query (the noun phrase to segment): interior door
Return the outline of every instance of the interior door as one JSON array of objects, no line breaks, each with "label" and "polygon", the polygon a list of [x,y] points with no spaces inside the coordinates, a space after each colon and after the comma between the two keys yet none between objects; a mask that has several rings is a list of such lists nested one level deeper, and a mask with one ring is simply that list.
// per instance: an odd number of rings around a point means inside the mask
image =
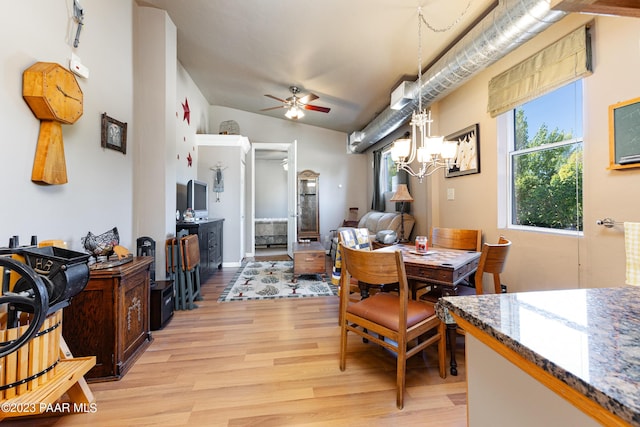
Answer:
[{"label": "interior door", "polygon": [[245,155],[242,155],[240,166],[240,234],[239,238],[240,246],[240,260],[244,259],[245,251],[245,230],[247,226],[246,221],[246,202],[245,198],[246,190],[246,170]]},{"label": "interior door", "polygon": [[288,212],[289,216],[288,221],[288,233],[287,252],[290,257],[293,258],[293,245],[297,240],[297,176],[297,142],[295,139],[292,144],[289,145],[288,152]]}]

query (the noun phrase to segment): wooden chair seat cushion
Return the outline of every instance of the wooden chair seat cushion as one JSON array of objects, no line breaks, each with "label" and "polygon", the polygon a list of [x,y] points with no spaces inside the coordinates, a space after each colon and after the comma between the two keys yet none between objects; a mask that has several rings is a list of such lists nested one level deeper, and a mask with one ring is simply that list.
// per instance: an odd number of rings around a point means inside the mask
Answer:
[{"label": "wooden chair seat cushion", "polygon": [[[399,317],[398,317],[400,301],[398,295],[381,292],[358,302],[348,305],[347,309],[347,313],[363,318],[397,332],[399,331]],[[417,301],[409,300],[407,314],[407,329],[435,315],[435,311],[433,306]]]}]

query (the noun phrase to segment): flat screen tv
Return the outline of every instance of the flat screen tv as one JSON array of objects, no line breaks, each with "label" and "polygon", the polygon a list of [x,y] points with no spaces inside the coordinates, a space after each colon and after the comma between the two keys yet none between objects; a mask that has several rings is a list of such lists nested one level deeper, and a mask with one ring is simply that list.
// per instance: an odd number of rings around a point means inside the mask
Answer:
[{"label": "flat screen tv", "polygon": [[204,219],[208,218],[209,197],[208,186],[206,182],[195,180],[189,180],[187,186],[187,204],[189,208],[193,209],[196,219]]}]

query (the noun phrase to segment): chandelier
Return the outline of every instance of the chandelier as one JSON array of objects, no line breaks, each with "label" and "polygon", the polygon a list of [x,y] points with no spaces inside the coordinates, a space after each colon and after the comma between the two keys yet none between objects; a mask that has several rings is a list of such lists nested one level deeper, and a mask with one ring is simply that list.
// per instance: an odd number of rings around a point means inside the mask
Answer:
[{"label": "chandelier", "polygon": [[[423,19],[422,8],[418,7],[418,14],[418,110],[413,112],[410,123],[411,129],[410,139],[406,136],[394,141],[391,150],[391,156],[396,165],[397,171],[404,170],[412,176],[417,177],[421,184],[425,176],[429,176],[437,170],[443,168],[449,168],[455,165],[454,161],[457,151],[457,143],[444,140],[444,136],[431,136],[431,110],[428,111],[422,107],[422,25]],[[416,158],[420,169],[415,170],[410,166]]]}]

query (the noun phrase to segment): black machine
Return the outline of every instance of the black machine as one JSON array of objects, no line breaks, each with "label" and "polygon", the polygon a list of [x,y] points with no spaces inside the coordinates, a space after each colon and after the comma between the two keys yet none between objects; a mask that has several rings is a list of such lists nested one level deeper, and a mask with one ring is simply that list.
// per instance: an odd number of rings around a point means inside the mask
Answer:
[{"label": "black machine", "polygon": [[[2,295],[0,295],[0,306],[7,305],[7,327],[12,328],[17,326],[21,313],[27,313],[31,316],[29,326],[25,332],[15,340],[0,343],[0,357],[6,356],[25,344],[37,334],[47,316],[69,305],[72,298],[83,290],[87,285],[89,278],[88,260],[91,255],[51,246],[38,248],[32,247],[0,249],[0,265],[5,273],[2,277]],[[9,291],[9,272],[18,275],[13,288]],[[10,257],[11,254],[18,254],[25,258],[24,264]]]}]

